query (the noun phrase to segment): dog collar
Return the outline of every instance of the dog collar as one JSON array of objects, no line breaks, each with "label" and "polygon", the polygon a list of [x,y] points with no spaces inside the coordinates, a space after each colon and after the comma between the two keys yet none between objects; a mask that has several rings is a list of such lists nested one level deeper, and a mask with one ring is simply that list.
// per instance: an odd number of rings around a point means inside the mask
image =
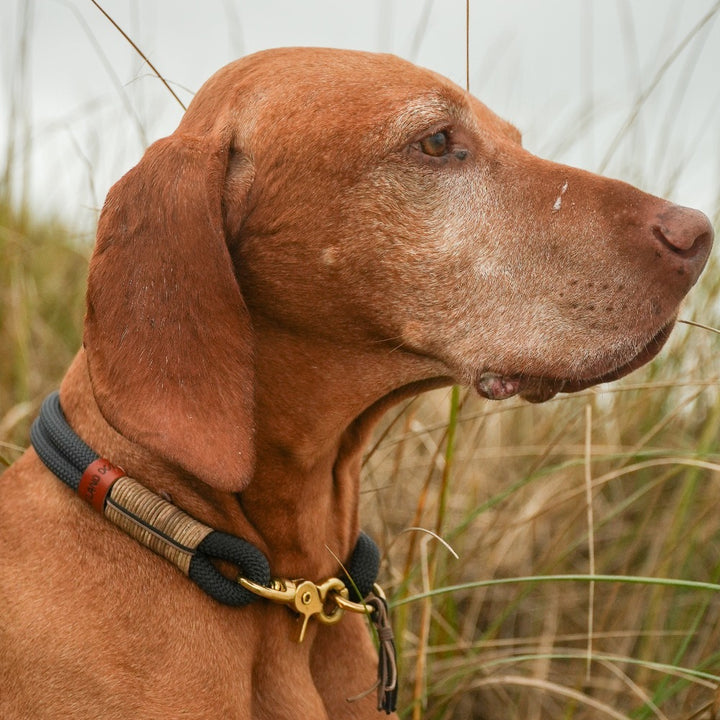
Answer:
[{"label": "dog collar", "polygon": [[[389,625],[387,603],[380,587],[375,583],[380,563],[379,550],[370,537],[362,531],[342,575],[317,585],[309,580],[272,578],[267,558],[259,549],[244,539],[209,527],[126,475],[124,471],[93,451],[69,426],[62,411],[58,393],[54,392],[46,398],[31,429],[31,441],[42,462],[59,478],[97,511],[140,543],[171,562],[205,592],[218,602],[235,607],[242,607],[263,598],[270,601],[287,605],[303,619],[298,642],[303,640],[309,619],[314,618],[325,624],[335,624],[346,610],[368,615],[377,631],[379,643],[378,709],[389,713],[395,711],[397,694],[397,664],[392,630]],[[237,580],[232,580],[220,572],[212,561],[226,561],[238,568]]]}]

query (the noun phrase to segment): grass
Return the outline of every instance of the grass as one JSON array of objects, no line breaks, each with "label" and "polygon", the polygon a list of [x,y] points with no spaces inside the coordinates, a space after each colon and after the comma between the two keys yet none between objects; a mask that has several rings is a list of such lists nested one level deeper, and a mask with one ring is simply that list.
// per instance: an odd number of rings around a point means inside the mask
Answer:
[{"label": "grass", "polygon": [[[700,328],[680,324],[658,360],[618,383],[535,406],[512,400],[491,404],[460,388],[438,391],[406,404],[386,417],[365,460],[362,505],[363,524],[386,548],[384,575],[392,602],[402,670],[401,717],[434,720],[586,720],[602,718],[677,720],[710,717],[720,681],[720,451],[719,335]],[[0,196],[0,467],[17,458],[26,444],[29,425],[46,393],[57,386],[81,339],[88,246],[69,229],[54,221],[32,221],[30,207],[14,212]],[[720,325],[720,277],[713,261],[681,315],[713,327]],[[628,167],[626,177],[642,176],[644,169]]]},{"label": "grass", "polygon": [[[407,704],[403,716],[431,718],[644,718],[689,717],[690,710],[709,700],[720,677],[720,541],[716,509],[720,500],[718,437],[720,433],[716,357],[720,337],[698,328],[680,325],[659,360],[619,383],[536,406],[511,401],[493,405],[466,394],[456,418],[455,449],[451,458],[443,451],[451,437],[446,418],[456,412],[452,394],[438,392],[406,409],[367,460],[363,511],[389,548],[387,572],[393,577],[397,624],[401,631]],[[443,537],[459,556],[457,560],[432,539],[424,545],[404,532],[413,502],[418,508],[413,524],[433,529],[443,507]],[[716,322],[706,309],[717,305],[717,272],[712,266],[683,314],[702,306],[705,321]],[[452,493],[442,501],[450,460]],[[593,532],[589,533],[588,497],[591,501]]]},{"label": "grass", "polygon": [[29,427],[44,396],[56,386],[80,345],[84,302],[84,289],[89,249],[59,222],[48,221],[33,223],[27,220],[28,212],[21,215],[0,204],[0,379],[0,468],[15,458],[27,443]]},{"label": "grass", "polygon": [[[683,368],[692,354],[702,367],[711,367],[717,340],[681,326],[661,361],[610,389],[557,400],[539,408],[512,402],[495,406],[468,396],[459,413],[451,497],[445,511],[443,536],[460,556],[457,561],[439,545],[434,578],[421,571],[426,562],[419,544],[401,532],[407,524],[407,505],[420,496],[425,506],[414,523],[432,528],[440,508],[444,463],[437,449],[448,437],[443,421],[449,398],[440,392],[412,407],[412,419],[382,441],[366,465],[365,512],[390,547],[388,572],[394,575],[396,612],[403,634],[404,672],[410,675],[408,693],[422,710],[418,717],[548,718],[643,717],[677,717],[709,694],[720,671],[718,636],[720,545],[715,512],[720,495],[718,479],[716,378],[697,372],[689,377]],[[435,457],[436,502],[423,494],[428,464]],[[588,536],[586,474],[589,469],[594,533]],[[595,557],[594,602],[590,601],[590,546]],[[588,405],[594,410],[590,446],[585,441]],[[595,608],[589,645],[589,607]],[[688,579],[706,581],[709,585],[693,585]],[[430,622],[424,625],[430,600]]]}]

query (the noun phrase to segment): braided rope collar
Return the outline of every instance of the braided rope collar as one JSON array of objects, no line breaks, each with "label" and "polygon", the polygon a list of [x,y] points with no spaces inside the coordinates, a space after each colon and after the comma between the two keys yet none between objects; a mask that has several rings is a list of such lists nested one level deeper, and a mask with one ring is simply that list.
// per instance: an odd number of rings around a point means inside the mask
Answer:
[{"label": "braided rope collar", "polygon": [[[361,532],[350,558],[338,578],[332,578],[318,585],[310,581],[272,578],[268,560],[260,550],[246,540],[205,525],[128,476],[119,468],[93,451],[69,426],[62,411],[58,393],[54,392],[45,399],[40,412],[31,429],[31,442],[42,461],[55,475],[102,515],[137,541],[169,561],[216,601],[233,607],[243,607],[262,598],[289,606],[303,619],[299,642],[303,640],[309,620],[314,618],[325,624],[335,624],[346,611],[366,614],[376,628],[379,647],[378,690],[378,709],[389,714],[395,710],[397,697],[397,666],[394,642],[384,594],[375,582],[380,564],[380,552],[369,536]],[[214,561],[227,561],[238,568],[238,577],[232,580],[219,571]]]}]

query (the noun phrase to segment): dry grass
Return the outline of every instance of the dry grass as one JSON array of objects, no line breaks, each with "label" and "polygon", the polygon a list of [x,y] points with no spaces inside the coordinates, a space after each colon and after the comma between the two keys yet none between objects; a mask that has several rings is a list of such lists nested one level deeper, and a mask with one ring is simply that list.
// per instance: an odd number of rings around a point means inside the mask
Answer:
[{"label": "dry grass", "polygon": [[31,223],[13,213],[0,203],[0,346],[0,468],[18,456],[20,450],[27,442],[29,426],[44,396],[56,386],[80,344],[87,263],[88,246],[77,242],[68,229],[55,222]]},{"label": "dry grass", "polygon": [[[455,451],[446,454],[452,397],[439,391],[404,410],[367,460],[363,513],[385,544],[401,641],[408,718],[682,718],[711,697],[720,673],[720,547],[716,509],[720,501],[720,460],[716,439],[720,433],[716,356],[720,337],[710,332],[681,324],[660,359],[622,382],[538,406],[512,401],[494,404],[464,393],[457,421]],[[683,314],[689,318],[693,307],[716,307],[715,269],[711,267]],[[459,556],[458,560],[430,535],[403,532],[411,524],[441,533]],[[442,523],[438,522],[444,478],[451,485]],[[713,313],[703,310],[703,321],[714,323]]]}]

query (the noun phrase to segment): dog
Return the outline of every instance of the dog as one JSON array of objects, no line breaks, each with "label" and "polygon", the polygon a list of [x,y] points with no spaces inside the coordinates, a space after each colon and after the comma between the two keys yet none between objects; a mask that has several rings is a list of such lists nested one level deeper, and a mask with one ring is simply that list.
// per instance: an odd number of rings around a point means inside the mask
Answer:
[{"label": "dog", "polygon": [[[201,87],[173,135],[156,142],[107,195],[89,268],[84,342],[60,386],[61,409],[70,427],[88,446],[169,503],[211,528],[243,539],[263,553],[275,578],[304,578],[321,586],[350,557],[359,534],[358,495],[361,454],[373,427],[388,407],[411,395],[453,383],[473,386],[485,397],[498,400],[517,395],[535,403],[621,377],[655,357],[671,331],[681,301],[699,277],[711,249],[714,231],[704,214],[643,193],[629,185],[535,157],[523,148],[518,130],[446,78],[393,56],[350,51],[294,48],[259,52],[222,68]],[[377,654],[362,613],[347,612],[333,624],[304,621],[305,641],[297,643],[298,613],[266,598],[242,608],[226,606],[92,509],[57,479],[31,447],[2,477],[0,484],[0,715],[4,718],[373,718],[378,712],[372,696],[347,702],[376,683]]]}]

